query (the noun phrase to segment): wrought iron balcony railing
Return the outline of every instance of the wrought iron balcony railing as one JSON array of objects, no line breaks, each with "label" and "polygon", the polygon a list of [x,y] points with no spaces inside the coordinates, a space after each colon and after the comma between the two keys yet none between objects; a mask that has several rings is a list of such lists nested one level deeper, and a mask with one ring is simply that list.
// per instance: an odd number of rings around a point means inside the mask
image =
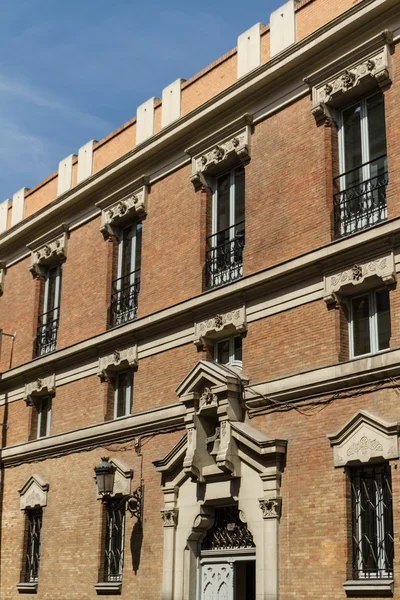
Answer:
[{"label": "wrought iron balcony railing", "polygon": [[334,213],[335,237],[343,237],[370,227],[387,219],[386,189],[388,184],[388,175],[386,161],[386,154],[359,167],[334,178],[334,190],[339,190],[334,193]]},{"label": "wrought iron balcony railing", "polygon": [[37,357],[52,352],[56,349],[57,334],[59,323],[59,307],[58,307],[50,311],[39,316],[35,345],[35,357]]},{"label": "wrought iron balcony railing", "polygon": [[207,240],[206,263],[206,287],[215,287],[235,280],[243,276],[243,251],[245,243],[245,223],[243,221],[208,237]]},{"label": "wrought iron balcony railing", "polygon": [[140,289],[140,269],[139,269],[127,275],[113,281],[112,284],[112,290],[110,312],[110,326],[113,327],[135,319],[137,317],[138,301],[138,297]]}]

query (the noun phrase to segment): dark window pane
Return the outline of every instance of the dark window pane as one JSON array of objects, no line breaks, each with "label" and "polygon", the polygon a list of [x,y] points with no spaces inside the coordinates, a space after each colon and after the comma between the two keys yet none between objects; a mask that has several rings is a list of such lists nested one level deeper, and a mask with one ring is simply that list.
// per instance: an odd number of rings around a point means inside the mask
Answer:
[{"label": "dark window pane", "polygon": [[390,311],[389,294],[388,290],[381,290],[376,293],[377,324],[378,334],[378,349],[381,350],[389,347],[391,332]]},{"label": "dark window pane", "polygon": [[369,160],[373,160],[382,155],[386,154],[386,139],[385,124],[384,101],[383,95],[381,92],[367,99],[368,134],[369,148]]},{"label": "dark window pane", "polygon": [[51,402],[51,398],[45,397],[40,400],[39,409],[39,427],[38,436],[39,438],[44,437],[47,435],[50,416]]},{"label": "dark window pane", "polygon": [[235,219],[235,224],[245,220],[244,204],[245,202],[245,172],[243,167],[242,167],[235,170],[235,213],[234,217]]},{"label": "dark window pane", "polygon": [[131,263],[132,251],[132,247],[133,227],[128,227],[123,230],[122,241],[121,239],[122,247],[122,256],[121,273],[120,278],[130,274],[134,270]]},{"label": "dark window pane", "polygon": [[361,120],[360,116],[361,112],[360,107],[360,103],[343,111],[344,159],[345,159],[344,170],[346,172],[354,169],[356,170],[348,174],[346,177],[345,188],[349,187],[358,183],[362,180],[362,170],[355,168],[360,166],[363,162],[362,158],[361,135]]},{"label": "dark window pane", "polygon": [[[57,280],[59,271],[59,267],[55,267],[48,271],[48,281],[46,282],[47,286],[47,304],[44,308],[44,312],[48,312],[51,311],[58,306],[58,299],[56,295]],[[49,319],[54,318],[50,314]]]},{"label": "dark window pane", "polygon": [[118,417],[125,416],[126,412],[126,401],[128,390],[129,383],[128,378],[128,372],[118,373],[116,384],[116,406],[115,415],[118,419]]},{"label": "dark window pane", "polygon": [[42,508],[38,509],[29,509],[26,514],[28,531],[26,552],[25,575],[25,582],[37,582],[40,562],[40,546],[42,522]]},{"label": "dark window pane", "polygon": [[225,340],[223,341],[218,343],[217,346],[217,356],[216,358],[218,363],[227,365],[230,361],[230,354],[229,356],[230,347],[229,340]]},{"label": "dark window pane", "polygon": [[362,355],[371,352],[370,335],[370,315],[369,296],[365,295],[352,300],[353,339],[354,351],[354,356]]},{"label": "dark window pane", "polygon": [[122,576],[124,553],[124,538],[125,516],[125,511],[124,507],[118,507],[119,499],[114,502],[110,502],[106,509],[106,524],[105,547],[105,581],[122,581]]},{"label": "dark window pane", "polygon": [[[136,271],[141,268],[141,258],[142,236],[142,225],[143,224],[139,223],[136,226],[136,237],[135,258],[135,265],[134,270]],[[139,276],[139,274],[136,274],[136,280]]]},{"label": "dark window pane", "polygon": [[233,341],[234,343],[234,360],[237,361],[242,361],[242,339],[240,336],[236,336]]},{"label": "dark window pane", "polygon": [[217,219],[216,228],[217,232],[224,230],[230,226],[230,173],[229,173],[217,179]]}]

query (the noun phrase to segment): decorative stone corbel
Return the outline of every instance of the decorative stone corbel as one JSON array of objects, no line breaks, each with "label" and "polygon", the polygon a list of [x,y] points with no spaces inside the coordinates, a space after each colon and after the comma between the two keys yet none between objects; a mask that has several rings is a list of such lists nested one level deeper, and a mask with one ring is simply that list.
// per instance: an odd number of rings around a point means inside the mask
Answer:
[{"label": "decorative stone corbel", "polygon": [[330,107],[340,105],[344,96],[359,86],[362,93],[369,90],[374,84],[383,87],[391,82],[391,53],[390,46],[394,40],[391,31],[386,30],[345,55],[333,63],[304,79],[304,81],[312,88],[312,113],[316,120],[320,121],[331,117]]},{"label": "decorative stone corbel", "polygon": [[25,388],[24,399],[27,405],[31,406],[36,398],[38,398],[50,395],[54,395],[56,390],[55,377],[54,373],[46,377],[40,378],[26,384],[25,383]]},{"label": "decorative stone corbel", "polygon": [[265,499],[266,498],[259,499],[259,503],[262,513],[263,519],[278,519],[281,517],[282,501],[282,497],[278,496],[278,497],[271,498]]},{"label": "decorative stone corbel", "polygon": [[176,527],[177,525],[178,515],[178,511],[177,507],[172,509],[165,509],[160,511],[162,519],[163,519],[164,527]]},{"label": "decorative stone corbel", "polygon": [[233,335],[236,333],[244,333],[247,329],[246,306],[241,307],[230,311],[226,313],[220,313],[209,319],[195,323],[194,330],[194,344],[201,348],[205,346],[208,340],[215,340],[226,335]]},{"label": "decorative stone corbel", "polygon": [[4,283],[6,272],[6,267],[5,263],[1,262],[0,263],[0,296],[2,296],[4,291]]},{"label": "decorative stone corbel", "polygon": [[385,255],[381,255],[368,260],[359,261],[351,266],[341,271],[324,275],[324,301],[329,305],[338,303],[341,296],[351,295],[375,287],[380,284],[389,286],[395,283],[397,278],[394,254],[391,252]]},{"label": "decorative stone corbel", "polygon": [[138,351],[136,343],[133,346],[119,350],[115,350],[111,353],[103,356],[99,358],[98,376],[104,381],[108,381],[116,372],[131,368],[138,367]]},{"label": "decorative stone corbel", "polygon": [[110,198],[97,202],[95,205],[102,209],[102,220],[100,230],[106,240],[111,236],[116,236],[118,228],[128,225],[131,222],[141,219],[147,215],[147,202],[149,178],[143,175],[140,179],[135,181],[132,192],[116,200],[114,195]]},{"label": "decorative stone corbel", "polygon": [[55,266],[64,262],[67,256],[68,229],[68,225],[63,224],[47,234],[27,245],[31,252],[31,263],[29,269],[34,277],[42,276],[46,278],[47,272],[47,267]]},{"label": "decorative stone corbel", "polygon": [[208,186],[206,179],[206,175],[214,175],[220,171],[236,164],[246,164],[250,159],[250,147],[252,116],[246,113],[241,117],[185,151],[192,157],[192,171],[191,180],[196,190],[204,186]]},{"label": "decorative stone corbel", "polygon": [[47,494],[49,487],[49,483],[48,483],[38,475],[32,474],[26,481],[19,490],[20,498],[20,508],[21,510],[37,508],[38,507],[43,507],[47,505]]}]

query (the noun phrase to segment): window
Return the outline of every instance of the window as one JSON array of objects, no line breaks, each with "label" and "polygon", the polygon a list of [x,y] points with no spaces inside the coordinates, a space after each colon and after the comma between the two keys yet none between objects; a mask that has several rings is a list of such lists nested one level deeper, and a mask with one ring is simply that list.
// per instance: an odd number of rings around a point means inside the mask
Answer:
[{"label": "window", "polygon": [[111,327],[116,326],[135,319],[137,315],[138,300],[140,285],[141,245],[142,233],[142,223],[135,223],[135,224],[120,230],[118,245],[118,258],[117,277],[112,284],[111,311]]},{"label": "window", "polygon": [[386,195],[386,189],[388,182],[384,100],[382,92],[378,92],[343,110],[339,116],[339,162],[340,176],[334,179],[335,194],[334,199],[335,225],[335,235],[339,237],[348,235],[372,226],[387,218]]},{"label": "window", "polygon": [[56,350],[57,333],[59,322],[60,301],[61,287],[61,266],[55,266],[48,269],[43,292],[42,314],[39,315],[35,349],[35,356],[39,356]]},{"label": "window", "polygon": [[369,292],[351,299],[350,306],[350,350],[351,358],[369,354],[373,354],[388,348],[391,334],[389,292],[385,289]]},{"label": "window", "polygon": [[124,552],[125,507],[124,502],[120,507],[121,501],[118,499],[110,499],[105,507],[105,529],[104,580],[108,582],[118,582],[122,581],[122,576]]},{"label": "window", "polygon": [[215,359],[217,363],[225,365],[232,365],[240,367],[242,366],[242,336],[234,336],[220,341],[216,343],[215,348]]},{"label": "window", "polygon": [[389,464],[384,464],[373,466],[351,468],[352,508],[353,571],[353,579],[374,578],[384,579],[393,577],[393,558],[394,554],[393,531],[392,498],[391,477]]},{"label": "window", "polygon": [[38,577],[40,560],[40,547],[42,523],[42,508],[36,509],[28,509],[26,512],[26,525],[27,529],[26,536],[26,545],[25,572],[24,581],[28,583],[34,583],[38,581]]},{"label": "window", "polygon": [[51,406],[52,402],[51,397],[47,396],[39,399],[36,404],[37,410],[37,439],[48,436],[50,434]]},{"label": "window", "polygon": [[213,193],[212,235],[207,238],[206,271],[206,282],[208,287],[218,286],[240,278],[243,274],[243,252],[245,241],[245,214],[244,210],[245,190],[245,173],[243,167],[238,167],[216,178]]},{"label": "window", "polygon": [[122,417],[130,414],[132,402],[133,380],[133,375],[132,371],[125,371],[117,373],[115,380],[114,399],[114,418]]}]

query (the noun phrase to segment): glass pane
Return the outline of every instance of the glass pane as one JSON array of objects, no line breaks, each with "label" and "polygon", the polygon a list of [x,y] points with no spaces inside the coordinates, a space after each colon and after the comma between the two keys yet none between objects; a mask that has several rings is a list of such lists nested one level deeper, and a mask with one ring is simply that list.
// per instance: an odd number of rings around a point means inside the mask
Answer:
[{"label": "glass pane", "polygon": [[[135,271],[141,268],[141,258],[142,236],[142,225],[143,224],[139,223],[136,226],[136,238],[135,259]],[[139,278],[139,274],[136,274],[135,279]]]},{"label": "glass pane", "polygon": [[229,340],[225,340],[223,341],[222,341],[217,344],[216,361],[221,364],[229,364],[230,360],[230,352],[229,354],[230,347]]},{"label": "glass pane", "polygon": [[370,339],[370,319],[369,296],[365,295],[352,300],[352,312],[353,334],[354,356],[366,354],[371,352]]},{"label": "glass pane", "polygon": [[129,385],[128,376],[128,372],[123,372],[118,374],[116,382],[115,413],[116,418],[126,415],[126,399]]},{"label": "glass pane", "polygon": [[356,169],[353,172],[346,175],[346,181],[344,185],[347,188],[358,183],[362,177],[362,170],[357,168],[363,163],[361,140],[361,130],[360,103],[343,111],[342,115],[343,121],[344,151],[344,171],[347,172]]},{"label": "glass pane", "polygon": [[245,198],[245,172],[243,167],[242,167],[235,170],[235,224],[242,222],[245,218],[244,206]]},{"label": "glass pane", "polygon": [[120,277],[124,277],[128,275],[133,271],[132,264],[132,247],[133,227],[128,227],[123,230],[122,239],[121,241],[122,245],[121,270]]},{"label": "glass pane", "polygon": [[50,414],[51,403],[51,399],[47,397],[40,399],[39,411],[40,415],[39,416],[39,428],[38,437],[45,437],[48,433],[48,429]]},{"label": "glass pane", "polygon": [[[385,125],[384,102],[383,94],[381,92],[367,99],[368,134],[369,150],[369,160],[374,160],[379,157],[386,154],[386,138]],[[371,175],[375,175],[378,173],[374,173]]]},{"label": "glass pane", "polygon": [[[48,271],[48,278],[46,283],[47,287],[47,304],[44,308],[45,313],[51,311],[58,306],[58,298],[56,298],[56,292],[57,280],[59,271],[59,267],[54,267]],[[50,314],[49,316],[50,320],[52,317]]]},{"label": "glass pane", "polygon": [[[228,228],[230,224],[230,173],[228,173],[223,176],[217,179],[217,216],[216,231],[219,232]],[[221,241],[217,242],[221,244]]]},{"label": "glass pane", "polygon": [[242,362],[242,337],[237,335],[234,339],[234,360]]},{"label": "glass pane", "polygon": [[378,332],[378,349],[381,350],[389,347],[391,332],[390,311],[389,294],[388,290],[382,290],[377,292],[376,293],[377,324]]}]

